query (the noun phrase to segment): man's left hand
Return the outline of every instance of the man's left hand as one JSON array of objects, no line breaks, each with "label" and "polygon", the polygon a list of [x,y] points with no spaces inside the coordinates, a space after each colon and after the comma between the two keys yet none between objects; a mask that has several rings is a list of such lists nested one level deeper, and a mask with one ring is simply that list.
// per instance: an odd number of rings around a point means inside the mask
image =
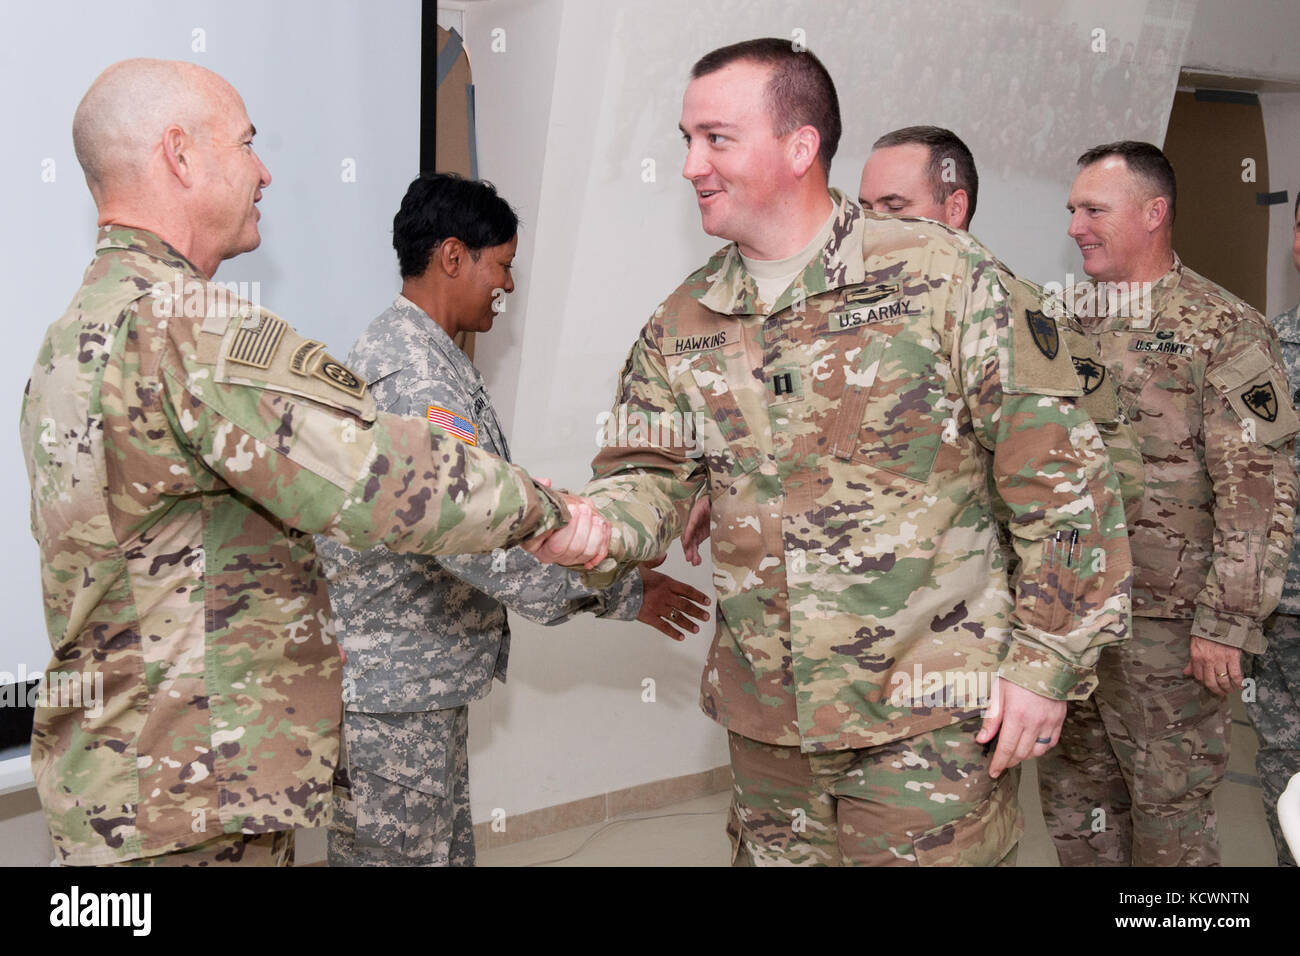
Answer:
[{"label": "man's left hand", "polygon": [[1183,671],[1183,676],[1192,676],[1212,693],[1221,697],[1236,689],[1241,689],[1243,677],[1240,649],[1195,636],[1190,637],[1190,661]]},{"label": "man's left hand", "polygon": [[1044,697],[1000,677],[994,688],[990,705],[975,740],[983,745],[997,737],[997,744],[990,767],[990,775],[995,779],[1004,771],[1031,757],[1041,756],[1057,743],[1067,708],[1066,702]]},{"label": "man's left hand", "polygon": [[654,570],[665,559],[661,558],[656,561],[643,563],[637,567],[643,581],[643,601],[637,620],[662,632],[674,640],[681,641],[685,636],[678,628],[684,628],[695,634],[700,629],[690,618],[707,621],[709,598],[690,585]]}]

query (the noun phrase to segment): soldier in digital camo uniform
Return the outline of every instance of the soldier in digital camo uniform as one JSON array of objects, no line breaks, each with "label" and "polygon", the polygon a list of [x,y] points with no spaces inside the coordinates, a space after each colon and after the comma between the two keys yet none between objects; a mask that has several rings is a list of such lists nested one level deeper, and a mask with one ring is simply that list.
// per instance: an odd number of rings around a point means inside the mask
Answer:
[{"label": "soldier in digital camo uniform", "polygon": [[[554,527],[566,517],[566,501],[538,487],[519,469],[431,429],[426,421],[378,415],[364,382],[280,319],[209,282],[221,261],[259,245],[257,202],[271,177],[252,149],[253,130],[238,94],[217,75],[191,64],[131,59],[108,68],[92,85],[76,111],[73,140],[101,219],[96,254],[66,314],[49,328],[25,392],[20,430],[32,489],[32,528],[41,548],[46,617],[54,654],[47,671],[103,680],[102,708],[39,707],[32,738],[32,765],[58,860],[64,863],[283,863],[292,859],[292,829],[327,824],[341,708],[341,670],[324,583],[310,535],[318,531],[355,545],[427,552],[487,550]],[[586,536],[592,561],[602,558],[603,525],[573,500],[575,519],[560,536]]]},{"label": "soldier in digital camo uniform", "polygon": [[1176,191],[1173,169],[1157,147],[1132,141],[1104,145],[1084,153],[1070,194],[1071,228],[1091,282],[1070,290],[1075,308],[1118,386],[1120,403],[1138,431],[1146,474],[1146,503],[1130,530],[1135,567],[1132,641],[1103,651],[1098,666],[1100,684],[1092,699],[1071,705],[1059,747],[1038,763],[1044,814],[1064,865],[1216,865],[1221,859],[1212,796],[1227,769],[1229,694],[1242,686],[1241,654],[1263,651],[1262,622],[1278,603],[1292,536],[1297,487],[1292,443],[1300,422],[1292,406],[1276,336],[1255,309],[1183,265],[1171,248]]},{"label": "soldier in digital camo uniform", "polygon": [[[1283,836],[1277,817],[1277,801],[1293,775],[1300,772],[1300,548],[1296,548],[1293,544],[1277,611],[1264,622],[1264,634],[1269,646],[1252,659],[1255,697],[1246,696],[1246,708],[1259,738],[1256,767],[1263,793],[1265,809],[1274,836],[1279,865],[1295,867],[1296,861]],[[1300,304],[1274,317],[1271,324],[1278,336],[1289,379],[1292,403],[1300,403]],[[1300,271],[1300,199],[1298,195],[1294,215],[1293,262]]]},{"label": "soldier in digital camo uniform", "polygon": [[[475,556],[398,555],[382,548],[360,552],[322,538],[318,543],[346,656],[344,684],[344,745],[350,788],[339,788],[329,840],[330,865],[474,865],[475,859],[468,776],[468,704],[487,695],[494,677],[505,681],[510,638],[506,607],[542,624],[555,624],[585,610],[610,619],[639,619],[680,640],[676,624],[695,631],[691,618],[707,618],[705,594],[645,566],[606,592],[586,588],[566,569],[543,565],[519,547]],[[453,340],[458,332],[488,333],[504,296],[514,290],[510,265],[516,247],[517,216],[491,185],[444,174],[425,174],[412,183],[393,222],[393,240],[403,277],[403,290],[391,307],[371,323],[348,355],[348,365],[368,381],[379,409],[444,421],[458,439],[509,459],[509,449],[481,375]]]},{"label": "soldier in digital camo uniform", "polygon": [[[1118,487],[1095,426],[1067,398],[1081,394],[1065,355],[1050,357],[1014,328],[994,261],[978,243],[937,224],[866,215],[825,181],[841,128],[833,83],[815,56],[769,38],[715,50],[694,66],[682,107],[687,163],[706,233],[733,239],[663,303],[641,332],[623,371],[618,400],[630,410],[700,412],[702,461],[671,444],[607,448],[598,455],[587,491],[613,522],[623,561],[662,554],[701,488],[711,497],[718,627],[702,678],[702,708],[729,730],[735,793],[728,827],[736,863],[923,865],[1009,863],[1021,830],[1014,765],[1053,746],[1067,701],[1091,693],[1099,648],[1127,636],[1129,566],[1122,546],[1105,562],[1105,527],[1123,527]],[[989,496],[989,470],[1008,508],[1022,572],[1017,593],[1010,592]]]}]

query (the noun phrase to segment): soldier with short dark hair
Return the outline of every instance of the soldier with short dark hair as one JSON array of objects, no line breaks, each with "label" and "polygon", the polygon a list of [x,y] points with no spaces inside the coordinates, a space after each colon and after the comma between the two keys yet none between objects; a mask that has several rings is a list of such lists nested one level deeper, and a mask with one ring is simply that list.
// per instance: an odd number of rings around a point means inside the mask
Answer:
[{"label": "soldier with short dark hair", "polygon": [[1134,561],[1133,636],[1128,643],[1101,651],[1098,689],[1091,699],[1073,702],[1057,747],[1039,762],[1040,786],[1049,832],[1065,865],[1217,865],[1221,859],[1212,798],[1228,764],[1228,694],[1242,689],[1242,654],[1264,651],[1263,621],[1278,603],[1292,538],[1297,486],[1293,447],[1300,421],[1291,402],[1276,335],[1254,308],[1184,265],[1172,248],[1175,175],[1165,155],[1153,144],[1128,141],[1096,147],[1083,154],[1069,195],[1070,229],[1092,283],[1079,286],[1077,297],[1096,305],[1079,319],[1096,343],[1140,440],[1145,472],[1145,502],[1129,533]]},{"label": "soldier with short dark hair", "polygon": [[[520,547],[475,555],[396,554],[381,547],[362,552],[322,538],[318,542],[346,655],[344,741],[350,788],[338,790],[329,843],[330,865],[473,866],[476,858],[469,793],[468,754],[469,703],[488,694],[494,678],[505,681],[510,641],[507,608],[545,626],[560,623],[585,610],[615,621],[638,619],[680,641],[680,627],[697,632],[693,619],[707,619],[707,597],[694,588],[643,565],[606,592],[587,588],[564,568],[543,565]],[[371,383],[371,391],[381,411],[442,421],[458,440],[510,460],[509,447],[481,374],[453,341],[459,332],[488,333],[514,287],[511,271],[519,219],[493,186],[447,174],[424,174],[412,182],[393,221],[393,241],[404,283],[393,305],[370,323],[348,355],[348,365]]]},{"label": "soldier with short dark hair", "polygon": [[276,315],[210,282],[221,261],[259,246],[257,203],[272,179],[252,148],[254,130],[238,93],[215,73],[189,63],[129,59],[105,69],[86,93],[74,118],[74,145],[99,212],[97,253],[66,313],[49,327],[25,391],[20,428],[32,493],[32,530],[40,545],[46,619],[54,655],[48,670],[94,679],[106,698],[93,708],[37,707],[32,743],[32,765],[58,860],[70,864],[152,863],[202,865],[289,862],[294,829],[324,825],[337,757],[342,667],[312,533],[352,544],[426,553],[488,550],[561,527],[559,540],[594,563],[604,556],[608,525],[579,500],[538,486],[525,472],[419,421],[378,413],[365,381]]},{"label": "soldier with short dark hair", "polygon": [[910,126],[886,133],[875,141],[863,171],[859,197],[864,209],[899,215],[916,215],[942,222],[954,228],[968,229],[977,205],[979,180],[974,158],[965,143],[950,130],[933,126]]},{"label": "soldier with short dark hair", "polygon": [[[1068,700],[1089,694],[1099,648],[1126,636],[1128,562],[1100,562],[1108,528],[1123,527],[1118,487],[1094,425],[1067,399],[1081,393],[1064,355],[1049,355],[1014,329],[993,259],[979,243],[936,224],[867,214],[826,182],[840,123],[833,83],[816,56],[781,39],[757,39],[714,51],[696,64],[683,99],[684,177],[692,183],[704,230],[729,242],[657,308],[631,349],[618,386],[618,407],[658,416],[684,410],[699,416],[701,456],[664,437],[602,450],[586,491],[613,522],[623,562],[662,555],[701,492],[711,499],[718,626],[701,681],[701,708],[728,729],[735,791],[727,829],[738,864],[990,865],[1011,862],[1021,827],[1013,766],[1053,745]],[[988,497],[989,477],[1007,505],[1022,572],[1012,593]],[[539,552],[563,560],[566,551],[547,542]],[[783,95],[803,89],[792,107]]]}]

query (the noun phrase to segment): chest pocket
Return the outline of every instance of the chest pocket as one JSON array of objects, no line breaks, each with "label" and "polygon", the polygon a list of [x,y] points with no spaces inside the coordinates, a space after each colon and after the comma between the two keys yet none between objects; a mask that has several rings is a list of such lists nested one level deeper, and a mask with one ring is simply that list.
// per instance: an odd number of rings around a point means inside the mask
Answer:
[{"label": "chest pocket", "polygon": [[877,329],[867,338],[855,360],[845,372],[845,387],[831,437],[831,451],[835,457],[860,463],[919,482],[928,481],[946,428],[956,433],[955,413],[945,394],[945,384],[949,376],[949,364],[933,350],[905,334],[887,335]]},{"label": "chest pocket", "polygon": [[[727,484],[756,468],[762,457],[758,439],[749,427],[736,386],[737,369],[731,369],[722,349],[702,350],[690,357],[690,373],[708,408],[709,416],[698,423],[699,433],[698,438],[711,479]],[[755,390],[754,395],[760,402],[763,397],[762,390]]]}]

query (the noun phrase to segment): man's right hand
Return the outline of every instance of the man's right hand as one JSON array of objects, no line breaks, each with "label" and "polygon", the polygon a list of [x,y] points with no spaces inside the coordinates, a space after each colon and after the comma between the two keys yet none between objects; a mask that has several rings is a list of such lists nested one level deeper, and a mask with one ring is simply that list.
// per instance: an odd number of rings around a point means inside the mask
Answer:
[{"label": "man's right hand", "polygon": [[677,628],[684,628],[694,633],[700,629],[691,618],[706,621],[709,615],[707,608],[710,602],[707,596],[688,584],[652,569],[662,563],[664,558],[655,561],[643,563],[637,567],[643,582],[643,601],[637,620],[665,634],[674,640],[681,641],[685,635]]},{"label": "man's right hand", "polygon": [[709,497],[706,493],[696,501],[691,511],[681,538],[682,549],[686,559],[692,566],[700,566],[702,559],[698,549],[700,544],[709,538],[711,506]]},{"label": "man's right hand", "polygon": [[570,513],[570,520],[566,525],[549,533],[531,538],[523,542],[521,546],[542,561],[570,567],[582,566],[591,571],[608,555],[611,533],[610,524],[588,499],[559,491],[555,491],[564,501]]}]

